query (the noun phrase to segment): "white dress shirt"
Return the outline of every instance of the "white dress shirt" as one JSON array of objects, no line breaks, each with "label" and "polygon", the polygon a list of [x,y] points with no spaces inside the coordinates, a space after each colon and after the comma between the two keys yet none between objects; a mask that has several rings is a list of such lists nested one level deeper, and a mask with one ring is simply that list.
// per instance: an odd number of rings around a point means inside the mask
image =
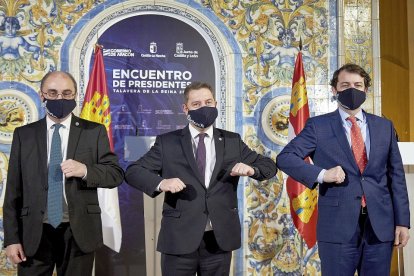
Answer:
[{"label": "white dress shirt", "polygon": [[[204,141],[206,149],[206,157],[205,180],[205,186],[208,188],[214,168],[216,160],[216,155],[214,139],[213,134],[213,127],[210,127],[205,133],[206,135],[204,139]],[[193,153],[196,159],[196,153],[199,140],[198,136],[200,132],[196,129],[190,124],[189,123],[189,128],[191,135],[192,141]]]},{"label": "white dress shirt", "polygon": [[[205,185],[207,189],[209,186],[212,174],[216,161],[216,155],[214,139],[213,132],[213,127],[211,126],[204,132],[206,135],[204,139],[206,150],[206,157],[205,180]],[[189,123],[189,128],[192,140],[193,153],[196,158],[197,147],[199,140],[198,136],[200,132]],[[213,230],[213,226],[209,218],[206,225],[205,231]]]},{"label": "white dress shirt", "polygon": [[[368,161],[369,159],[370,147],[370,140],[369,131],[367,123],[366,118],[361,109],[355,116],[357,120],[357,123],[360,128],[361,132],[364,142],[366,150],[367,158]],[[347,120],[347,118],[351,116],[350,115],[340,108],[338,108],[344,130],[349,144],[350,148],[352,148],[351,135],[351,129],[352,125],[351,121]],[[317,181],[319,183],[323,183],[323,178],[326,171],[326,169],[322,169],[318,176]]]},{"label": "white dress shirt", "polygon": [[[369,131],[366,119],[364,114],[361,109],[355,116],[357,120],[357,123],[361,131],[362,136],[364,141],[366,150],[367,158],[369,158],[370,148],[370,142]],[[347,118],[351,116],[350,115],[341,109],[339,109],[339,113],[341,117],[343,127],[344,127],[347,139],[350,147],[352,147],[351,136],[351,129],[352,125],[351,121],[347,120]]]}]

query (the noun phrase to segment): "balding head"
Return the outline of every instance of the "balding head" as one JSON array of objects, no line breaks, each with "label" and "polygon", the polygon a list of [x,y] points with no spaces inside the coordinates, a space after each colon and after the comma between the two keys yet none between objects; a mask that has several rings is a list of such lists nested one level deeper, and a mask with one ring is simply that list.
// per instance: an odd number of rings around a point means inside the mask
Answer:
[{"label": "balding head", "polygon": [[43,89],[46,82],[50,77],[57,76],[65,77],[70,79],[73,84],[75,94],[77,94],[77,83],[73,76],[70,73],[62,71],[53,71],[49,72],[42,78],[40,86],[40,90],[43,91],[44,91]]}]

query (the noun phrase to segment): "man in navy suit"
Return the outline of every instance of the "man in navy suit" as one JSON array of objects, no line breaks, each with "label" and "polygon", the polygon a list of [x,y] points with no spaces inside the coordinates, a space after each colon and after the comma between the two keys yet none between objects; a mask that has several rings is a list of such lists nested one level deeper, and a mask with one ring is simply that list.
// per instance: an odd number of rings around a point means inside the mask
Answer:
[{"label": "man in navy suit", "polygon": [[[319,185],[317,237],[323,275],[354,275],[355,271],[360,275],[389,275],[393,247],[403,247],[408,243],[410,222],[409,204],[402,162],[392,122],[383,118],[367,113],[361,109],[371,80],[369,76],[360,66],[353,64],[346,64],[335,72],[331,81],[332,91],[338,102],[338,109],[331,113],[311,118],[307,121],[305,128],[278,155],[277,164],[280,169],[312,190]],[[314,164],[308,164],[304,160],[309,155],[312,159]]]},{"label": "man in navy suit", "polygon": [[183,110],[190,124],[185,128],[157,136],[154,146],[140,159],[129,166],[126,172],[126,182],[153,197],[165,192],[162,219],[157,248],[162,253],[161,262],[162,274],[174,276],[185,275],[229,275],[231,256],[231,251],[241,247],[241,228],[237,200],[237,189],[240,176],[247,176],[257,180],[269,179],[276,174],[276,165],[274,161],[251,150],[241,139],[239,134],[212,127],[218,113],[212,87],[206,83],[194,82],[185,88]]}]

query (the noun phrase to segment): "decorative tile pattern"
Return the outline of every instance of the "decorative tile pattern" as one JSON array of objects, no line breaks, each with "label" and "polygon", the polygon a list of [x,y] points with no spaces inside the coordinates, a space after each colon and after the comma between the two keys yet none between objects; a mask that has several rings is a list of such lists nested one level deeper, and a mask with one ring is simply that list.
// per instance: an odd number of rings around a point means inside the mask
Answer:
[{"label": "decorative tile pattern", "polygon": [[244,77],[243,82],[244,89],[243,98],[243,113],[247,116],[253,114],[256,105],[261,97],[276,87],[291,87],[294,59],[299,51],[299,41],[302,40],[303,44],[304,62],[308,85],[327,82],[329,58],[329,22],[328,1],[314,0],[310,1],[296,0],[260,1],[251,3],[250,1],[212,1],[204,0],[203,5],[210,8],[229,26],[239,43],[244,55],[243,62]]},{"label": "decorative tile pattern", "polygon": [[[373,77],[373,51],[372,28],[372,21],[371,17],[372,9],[372,0],[344,0],[344,12],[343,23],[344,27],[343,30],[344,36],[343,40],[345,53],[345,64],[350,62],[355,63],[361,66],[370,74],[371,78]],[[363,106],[363,107],[367,112],[374,113],[374,103],[373,94],[369,93],[366,101]]]},{"label": "decorative tile pattern", "polygon": [[[235,107],[243,116],[242,124],[245,142],[252,148],[269,156],[275,156],[287,141],[282,128],[284,108],[289,110],[289,103],[283,104],[282,98],[289,97],[295,59],[299,49],[299,40],[303,43],[303,55],[310,109],[312,115],[324,114],[331,109],[329,79],[337,66],[336,1],[323,0],[303,1],[290,0],[262,1],[253,2],[247,1],[207,1],[200,1],[215,12],[232,31],[238,42],[243,53],[243,90],[242,95],[243,107]],[[243,253],[246,261],[243,271],[251,275],[300,275],[303,270],[314,275],[321,272],[316,248],[308,251],[305,244],[302,248],[300,238],[292,223],[289,211],[289,200],[283,190],[283,177],[280,172],[274,179],[260,183],[250,180],[245,181],[245,210],[244,218],[248,232],[245,236]]]},{"label": "decorative tile pattern", "polygon": [[[3,206],[5,187],[7,178],[8,165],[8,161],[9,157],[6,153],[0,152],[0,195],[1,193],[0,200],[0,245],[2,249],[4,242],[3,219],[3,210],[2,206]],[[8,260],[5,254],[5,250],[0,250],[0,275],[10,276],[15,275],[16,271],[16,267]]]},{"label": "decorative tile pattern", "polygon": [[80,3],[73,1],[51,1],[5,0],[0,2],[0,29],[4,31],[0,37],[0,75],[0,80],[11,81],[16,80],[36,86],[46,72],[56,70],[59,66],[59,50],[65,36],[74,24],[87,12],[102,1],[87,0]]}]

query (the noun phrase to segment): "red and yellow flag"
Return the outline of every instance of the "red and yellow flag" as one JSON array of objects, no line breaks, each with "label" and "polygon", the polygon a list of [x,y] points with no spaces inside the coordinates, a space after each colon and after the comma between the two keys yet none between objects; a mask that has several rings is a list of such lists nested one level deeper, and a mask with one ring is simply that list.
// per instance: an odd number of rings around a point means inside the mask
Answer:
[{"label": "red and yellow flag", "polygon": [[[82,109],[80,117],[87,120],[103,124],[106,128],[110,144],[111,150],[114,149],[113,144],[111,123],[110,104],[108,94],[106,74],[103,60],[102,47],[96,44],[95,49],[95,58],[85,95]],[[103,240],[104,244],[113,250],[119,253],[122,240],[122,232],[120,216],[118,192],[117,188],[109,189],[104,189],[98,188],[98,194],[99,204],[102,211],[101,215],[102,223]]]},{"label": "red and yellow flag", "polygon": [[106,128],[108,136],[110,142],[111,150],[113,150],[113,144],[111,123],[110,104],[108,94],[107,83],[104,64],[103,59],[102,51],[102,47],[98,45],[95,45],[95,58],[92,70],[86,91],[85,95],[82,109],[80,117],[87,120],[103,124]]},{"label": "red and yellow flag", "polygon": [[[292,178],[288,176],[286,183],[287,191],[290,201],[290,207],[292,219],[298,231],[303,238],[309,248],[311,248],[315,245],[316,241],[317,206],[318,193],[316,189],[312,190],[303,185]],[[305,77],[301,52],[299,52],[296,60],[293,77],[292,86],[291,101],[289,121],[289,141],[302,131],[309,116],[309,110]],[[310,158],[307,158],[306,162],[310,162]]]}]

